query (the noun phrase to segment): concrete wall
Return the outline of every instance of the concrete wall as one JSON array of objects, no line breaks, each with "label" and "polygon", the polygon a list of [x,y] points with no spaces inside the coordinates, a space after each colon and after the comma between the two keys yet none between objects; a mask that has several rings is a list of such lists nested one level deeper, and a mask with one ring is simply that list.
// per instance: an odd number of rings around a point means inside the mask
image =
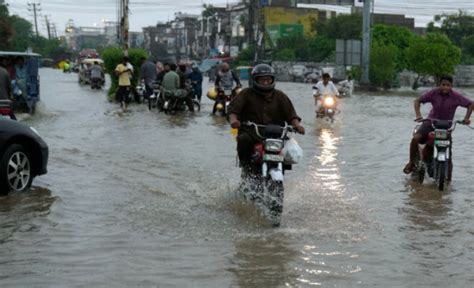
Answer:
[{"label": "concrete wall", "polygon": [[293,67],[301,65],[305,66],[305,74],[314,73],[320,75],[324,73],[329,73],[335,81],[346,79],[345,67],[342,65],[329,64],[325,63],[303,62],[287,62],[273,61],[271,66],[275,69],[277,81],[287,81],[285,82],[293,81],[291,73]]},{"label": "concrete wall", "polygon": [[458,65],[455,72],[454,79],[454,85],[460,87],[474,87],[474,65]]}]

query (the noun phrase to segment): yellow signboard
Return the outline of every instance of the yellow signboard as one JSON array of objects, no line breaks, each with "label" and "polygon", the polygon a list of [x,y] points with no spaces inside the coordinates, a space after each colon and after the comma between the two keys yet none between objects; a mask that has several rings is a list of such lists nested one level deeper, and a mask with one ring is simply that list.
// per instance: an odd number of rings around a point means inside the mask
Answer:
[{"label": "yellow signboard", "polygon": [[264,7],[263,11],[265,19],[265,25],[293,24],[302,24],[304,28],[304,36],[314,36],[315,32],[313,31],[312,26],[313,21],[318,19],[318,10],[314,9],[288,8],[286,7]]}]

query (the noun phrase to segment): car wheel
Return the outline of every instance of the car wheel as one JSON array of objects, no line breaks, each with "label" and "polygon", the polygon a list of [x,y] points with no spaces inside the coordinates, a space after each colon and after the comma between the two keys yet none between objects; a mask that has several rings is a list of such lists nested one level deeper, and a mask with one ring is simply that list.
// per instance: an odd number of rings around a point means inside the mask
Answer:
[{"label": "car wheel", "polygon": [[30,157],[23,146],[18,144],[13,144],[7,148],[0,162],[0,193],[6,194],[11,191],[21,192],[30,188],[33,180],[32,169],[32,162]]}]

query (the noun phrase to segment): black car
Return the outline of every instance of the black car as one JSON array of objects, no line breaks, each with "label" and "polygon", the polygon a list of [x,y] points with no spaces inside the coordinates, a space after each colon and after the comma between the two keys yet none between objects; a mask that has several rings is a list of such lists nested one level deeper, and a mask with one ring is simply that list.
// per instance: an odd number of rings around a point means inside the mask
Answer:
[{"label": "black car", "polygon": [[43,175],[47,173],[48,150],[48,146],[41,138],[35,129],[24,124],[10,119],[5,118],[0,116],[0,194],[6,194],[11,191],[24,191],[31,187],[32,181],[35,176]]}]

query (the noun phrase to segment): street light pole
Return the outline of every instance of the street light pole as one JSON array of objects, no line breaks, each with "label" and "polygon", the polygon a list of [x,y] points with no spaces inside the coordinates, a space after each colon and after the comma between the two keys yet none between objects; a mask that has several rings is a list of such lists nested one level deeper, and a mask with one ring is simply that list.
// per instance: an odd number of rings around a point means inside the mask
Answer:
[{"label": "street light pole", "polygon": [[363,13],[363,24],[362,31],[363,35],[362,42],[362,73],[361,84],[366,85],[370,84],[369,75],[370,60],[371,30],[371,12],[372,0],[364,0]]}]

